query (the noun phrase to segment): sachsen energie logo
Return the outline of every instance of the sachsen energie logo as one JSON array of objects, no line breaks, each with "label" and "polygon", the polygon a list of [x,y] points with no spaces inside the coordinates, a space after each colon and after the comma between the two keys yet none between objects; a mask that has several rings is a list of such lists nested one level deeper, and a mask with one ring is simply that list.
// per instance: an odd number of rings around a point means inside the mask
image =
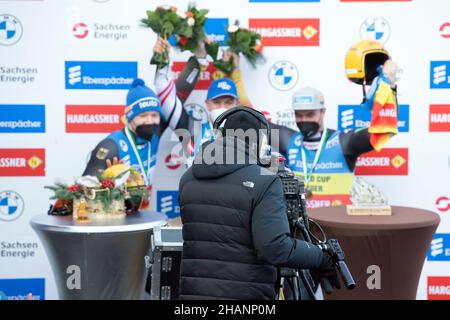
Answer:
[{"label": "sachsen energie logo", "polygon": [[[366,127],[370,126],[371,116],[371,111],[365,109],[358,105],[338,105],[338,130],[342,130],[357,129]],[[398,124],[398,128],[399,132],[409,132],[409,105],[399,105]]]},{"label": "sachsen energie logo", "polygon": [[89,30],[86,24],[82,22],[78,23],[76,23],[72,28],[72,33],[76,38],[81,39],[85,38],[89,33]]},{"label": "sachsen energie logo", "polygon": [[166,166],[169,170],[175,170],[179,168],[180,168],[183,163],[183,160],[179,155],[175,154],[170,154],[166,156],[164,161]]},{"label": "sachsen energie logo", "polygon": [[446,22],[442,24],[439,29],[441,37],[445,39],[449,39],[450,37],[450,22]]},{"label": "sachsen energie logo", "polygon": [[262,40],[262,44],[265,46],[319,46],[320,26],[320,19],[313,18],[311,19],[249,19],[249,28],[258,33],[261,34]]},{"label": "sachsen energie logo", "polygon": [[45,105],[11,105],[0,105],[0,133],[45,133]]},{"label": "sachsen energie logo", "polygon": [[66,105],[66,132],[71,133],[110,133],[116,130],[122,129],[125,125],[123,115],[124,117],[124,106],[118,105]]},{"label": "sachsen energie logo", "polygon": [[372,151],[359,157],[356,164],[355,175],[408,175],[408,148],[383,148],[380,152]]},{"label": "sachsen energie logo", "polygon": [[65,89],[129,89],[133,80],[137,77],[137,62],[101,62],[79,61],[65,61]]},{"label": "sachsen energie logo", "polygon": [[45,176],[45,149],[0,149],[0,176]]},{"label": "sachsen energie logo", "polygon": [[450,198],[445,196],[439,196],[435,202],[436,209],[440,212],[446,212],[450,210]]}]

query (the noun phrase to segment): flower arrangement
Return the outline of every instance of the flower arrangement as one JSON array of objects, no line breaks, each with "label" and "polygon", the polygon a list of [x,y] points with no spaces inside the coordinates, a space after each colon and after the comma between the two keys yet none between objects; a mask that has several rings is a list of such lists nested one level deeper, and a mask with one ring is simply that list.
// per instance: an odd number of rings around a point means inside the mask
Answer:
[{"label": "flower arrangement", "polygon": [[[182,51],[190,51],[194,53],[197,49],[200,42],[205,42],[206,53],[212,58],[214,66],[225,74],[230,75],[233,70],[233,62],[232,58],[227,61],[218,58],[219,49],[220,47],[219,43],[212,41],[208,41],[204,28],[209,10],[205,9],[198,9],[195,5],[190,4],[185,12],[173,6],[162,6],[158,7],[153,11],[147,11],[147,17],[141,20],[144,26],[151,28],[158,36],[166,40],[172,38],[175,42],[174,47],[178,48]],[[261,35],[251,30],[239,26],[239,20],[233,24],[228,26],[226,31],[228,35],[228,39],[225,43],[228,48],[228,50],[239,55],[241,53],[252,66],[256,68],[256,64],[265,60],[262,53],[263,47],[261,40]],[[156,64],[161,67],[169,64],[169,53],[166,49],[162,54],[154,53],[151,60],[151,64]]]},{"label": "flower arrangement", "polygon": [[[241,53],[251,65],[255,68],[257,64],[264,61],[265,59],[262,53],[263,47],[261,40],[261,35],[253,31],[239,26],[239,21],[237,21],[233,24],[227,27],[228,40],[224,43],[229,46],[228,50],[239,55]],[[230,75],[233,70],[233,60],[225,61],[222,59],[213,58],[214,62],[213,65],[225,74]]]},{"label": "flower arrangement", "polygon": [[139,172],[132,167],[122,164],[117,164],[108,168],[101,174],[96,177],[92,176],[83,176],[77,179],[74,184],[69,185],[59,182],[52,186],[44,187],[54,192],[50,199],[56,199],[55,203],[50,209],[49,214],[64,215],[73,213],[75,221],[78,216],[84,216],[86,209],[90,213],[97,213],[100,215],[105,213],[113,215],[129,214],[134,212],[148,204],[148,200],[149,190],[145,187],[144,182]]},{"label": "flower arrangement", "polygon": [[[182,51],[190,51],[194,53],[198,46],[198,44],[206,39],[206,35],[204,30],[204,26],[207,19],[206,15],[210,11],[206,9],[198,9],[195,5],[190,4],[186,12],[180,10],[176,7],[172,6],[165,6],[157,7],[155,11],[147,10],[147,18],[141,19],[143,25],[152,29],[160,37],[166,40],[172,37],[175,41],[175,46]],[[163,66],[169,64],[169,52],[164,50],[163,54],[155,53],[152,58],[151,63]]]},{"label": "flower arrangement", "polygon": [[207,19],[206,15],[208,14],[209,10],[205,9],[197,9],[194,5],[190,4],[187,11],[184,15],[186,16],[188,26],[193,30],[190,37],[185,36],[177,34],[175,35],[176,43],[176,47],[183,51],[190,51],[193,53],[195,53],[199,43],[205,40],[206,36],[204,28]]},{"label": "flower arrangement", "polygon": [[[189,20],[186,14],[180,11],[176,7],[170,6],[159,6],[154,11],[148,10],[146,18],[140,19],[143,25],[152,29],[160,37],[167,40],[173,35],[186,39],[192,37],[193,32],[191,24],[193,20]],[[154,54],[151,61],[152,64],[165,65],[169,63],[169,51],[165,51],[161,54]]]}]

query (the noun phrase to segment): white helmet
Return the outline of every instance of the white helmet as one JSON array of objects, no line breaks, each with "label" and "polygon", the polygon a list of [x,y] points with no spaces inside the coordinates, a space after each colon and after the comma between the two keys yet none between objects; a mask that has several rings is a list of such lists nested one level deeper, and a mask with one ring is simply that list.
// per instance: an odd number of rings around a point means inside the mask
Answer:
[{"label": "white helmet", "polygon": [[298,90],[293,94],[292,99],[292,108],[295,110],[314,110],[325,109],[324,102],[324,98],[323,94],[319,90],[309,87],[305,87]]}]

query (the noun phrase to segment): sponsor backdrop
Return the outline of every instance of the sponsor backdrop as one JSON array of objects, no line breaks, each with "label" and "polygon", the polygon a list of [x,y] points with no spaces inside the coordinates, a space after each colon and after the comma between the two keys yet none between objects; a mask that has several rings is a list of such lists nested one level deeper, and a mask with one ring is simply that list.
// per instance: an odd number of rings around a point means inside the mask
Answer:
[{"label": "sponsor backdrop", "polygon": [[[362,127],[368,124],[370,115],[358,107],[362,97],[361,88],[346,80],[343,64],[347,49],[355,42],[364,38],[373,38],[383,42],[400,68],[398,89],[400,133],[380,153],[372,152],[360,157],[356,173],[381,188],[391,204],[424,208],[440,214],[442,222],[431,246],[420,282],[417,299],[450,299],[450,15],[450,2],[443,0],[379,1],[351,0],[242,0],[216,1],[196,0],[198,6],[210,9],[207,31],[216,41],[225,42],[224,26],[236,20],[262,34],[267,61],[255,70],[242,60],[242,68],[245,86],[253,105],[274,122],[295,127],[290,107],[291,95],[297,88],[308,85],[323,91],[327,108],[326,123],[328,127],[344,130]],[[121,128],[126,91],[134,77],[139,76],[152,84],[154,68],[148,64],[156,37],[150,30],[139,26],[139,19],[144,17],[146,10],[171,1],[77,0],[0,1],[0,2],[0,299],[24,299],[30,291],[36,299],[58,299],[51,269],[41,243],[29,225],[30,217],[48,212],[50,193],[42,188],[61,177],[67,181],[81,174],[91,151],[109,132]],[[154,189],[151,201],[152,208],[165,212],[172,219],[180,215],[177,197],[177,182],[185,169],[173,132],[166,131],[158,156]],[[202,73],[196,89],[188,100],[189,104],[203,104],[209,83],[215,78],[214,69],[210,67]],[[172,58],[175,76],[181,71],[190,54],[174,52]],[[324,199],[310,205],[316,207],[332,204],[332,199]],[[185,9],[188,2],[173,0],[170,4]]]}]

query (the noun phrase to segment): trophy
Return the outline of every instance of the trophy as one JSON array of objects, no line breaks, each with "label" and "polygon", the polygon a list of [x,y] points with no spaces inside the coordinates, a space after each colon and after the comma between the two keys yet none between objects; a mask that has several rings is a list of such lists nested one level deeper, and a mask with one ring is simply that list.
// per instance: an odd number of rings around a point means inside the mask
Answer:
[{"label": "trophy", "polygon": [[392,211],[391,206],[388,205],[386,197],[380,192],[380,190],[360,177],[355,177],[355,179],[350,190],[350,199],[353,205],[347,205],[347,214],[350,215],[362,216],[371,215],[383,216],[388,215],[392,215]]}]

